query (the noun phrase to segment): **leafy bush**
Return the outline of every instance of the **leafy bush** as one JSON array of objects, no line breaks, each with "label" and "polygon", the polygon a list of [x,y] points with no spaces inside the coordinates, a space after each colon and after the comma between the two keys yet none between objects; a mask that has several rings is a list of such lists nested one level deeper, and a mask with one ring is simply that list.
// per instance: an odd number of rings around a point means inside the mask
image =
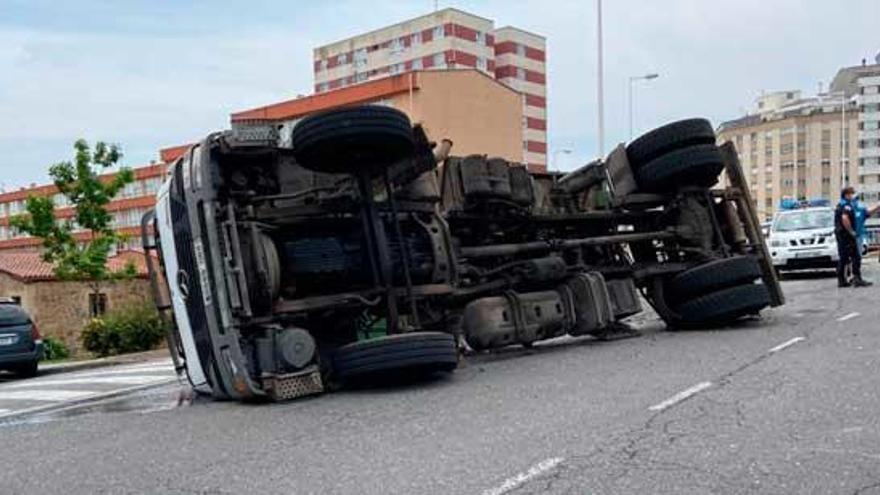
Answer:
[{"label": "leafy bush", "polygon": [[109,312],[101,318],[95,318],[90,321],[83,330],[81,338],[85,349],[100,356],[107,356],[126,353],[146,351],[154,348],[163,340],[166,330],[166,325],[154,308],[146,305],[140,305]]},{"label": "leafy bush", "polygon": [[69,350],[63,342],[55,338],[47,336],[43,338],[44,352],[44,358],[49,361],[60,360],[68,358],[70,354]]}]

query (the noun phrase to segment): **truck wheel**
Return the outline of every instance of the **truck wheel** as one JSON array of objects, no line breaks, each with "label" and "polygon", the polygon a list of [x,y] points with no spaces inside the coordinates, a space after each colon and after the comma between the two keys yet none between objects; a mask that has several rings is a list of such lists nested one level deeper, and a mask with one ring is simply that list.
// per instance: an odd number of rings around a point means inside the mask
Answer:
[{"label": "truck wheel", "polygon": [[328,111],[306,117],[295,126],[291,136],[294,155],[299,164],[312,171],[335,173],[350,173],[354,167],[366,167],[379,168],[388,166],[412,153],[414,149],[414,138],[410,121],[405,113],[389,107],[369,105]]},{"label": "truck wheel", "polygon": [[668,192],[683,186],[693,186],[710,187],[715,184],[724,165],[720,152],[714,144],[703,144],[670,152],[642,166],[636,173],[637,181],[641,189],[648,192]]},{"label": "truck wheel", "polygon": [[676,326],[683,328],[711,327],[730,323],[742,317],[752,314],[757,314],[770,304],[770,296],[765,284],[746,284],[720,290],[688,301],[677,306],[675,310],[681,320],[672,323]]},{"label": "truck wheel", "polygon": [[762,275],[756,258],[748,256],[737,256],[708,262],[680,273],[674,276],[666,282],[665,291],[667,302],[672,305],[706,294],[727,288],[745,284],[750,284]]},{"label": "truck wheel", "polygon": [[683,120],[671,123],[655,129],[633,140],[626,148],[627,156],[633,171],[637,170],[649,162],[665,154],[679,149],[702,144],[712,144],[716,143],[716,137],[710,121],[699,118]]},{"label": "truck wheel", "polygon": [[454,370],[458,363],[458,352],[454,337],[450,334],[439,332],[413,332],[404,334],[386,336],[345,345],[337,349],[333,358],[333,367],[336,377],[343,382],[361,382],[366,380],[429,374]]}]

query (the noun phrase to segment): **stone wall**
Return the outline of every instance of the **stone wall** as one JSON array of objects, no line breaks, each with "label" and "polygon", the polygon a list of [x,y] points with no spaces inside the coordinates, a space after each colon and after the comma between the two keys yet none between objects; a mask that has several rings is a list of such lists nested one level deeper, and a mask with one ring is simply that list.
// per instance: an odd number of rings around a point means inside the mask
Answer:
[{"label": "stone wall", "polygon": [[[56,338],[64,342],[74,354],[83,352],[79,336],[82,329],[89,320],[89,295],[91,291],[87,284],[78,282],[45,281],[25,283],[0,272],[0,296],[20,296],[23,309],[29,312],[38,325],[42,335]],[[132,304],[152,304],[148,279],[139,278],[131,280],[104,284],[101,290],[107,297],[107,310],[111,311]]]}]

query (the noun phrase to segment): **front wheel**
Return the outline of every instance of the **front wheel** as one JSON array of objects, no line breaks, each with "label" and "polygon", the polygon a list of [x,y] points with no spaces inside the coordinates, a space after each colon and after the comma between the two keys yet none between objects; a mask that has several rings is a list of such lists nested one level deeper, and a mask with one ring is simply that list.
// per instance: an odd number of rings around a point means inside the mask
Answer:
[{"label": "front wheel", "polygon": [[333,375],[342,382],[362,382],[373,379],[382,379],[425,376],[440,372],[449,372],[455,369],[458,363],[458,351],[454,336],[440,332],[414,332],[402,334],[392,335],[356,342],[339,347],[335,352],[333,358]]}]

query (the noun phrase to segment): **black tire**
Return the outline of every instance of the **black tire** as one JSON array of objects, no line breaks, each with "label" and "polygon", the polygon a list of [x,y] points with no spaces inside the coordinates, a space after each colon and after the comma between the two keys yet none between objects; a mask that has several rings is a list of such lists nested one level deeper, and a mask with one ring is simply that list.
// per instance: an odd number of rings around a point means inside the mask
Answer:
[{"label": "black tire", "polygon": [[21,377],[24,377],[28,378],[36,376],[38,372],[38,361],[34,361],[23,365],[18,365],[13,369],[14,373]]},{"label": "black tire", "polygon": [[681,321],[675,322],[676,326],[684,328],[711,327],[731,323],[742,317],[753,314],[758,314],[760,310],[770,305],[770,295],[765,285],[761,284],[747,284],[720,290],[688,301],[676,307],[675,310]]},{"label": "black tire", "polygon": [[355,167],[366,167],[377,169],[389,166],[412,153],[415,145],[411,122],[406,114],[390,107],[368,105],[324,112],[306,117],[295,126],[291,136],[294,155],[298,163],[304,167],[318,172],[341,173],[351,173]]},{"label": "black tire", "polygon": [[738,256],[711,261],[677,274],[667,281],[665,286],[666,302],[672,306],[684,301],[690,300],[701,295],[736,286],[751,283],[761,276],[761,269],[756,259],[750,256]]},{"label": "black tire", "polygon": [[705,144],[714,144],[717,140],[711,124],[708,120],[697,118],[683,120],[671,123],[655,129],[633,140],[626,148],[627,156],[631,167],[634,172],[649,162],[669,152],[696,145]]},{"label": "black tire", "polygon": [[713,144],[703,144],[673,151],[653,160],[640,168],[636,174],[638,184],[641,189],[648,192],[669,192],[684,186],[692,186],[711,187],[717,182],[718,177],[724,166],[722,157],[717,147]]},{"label": "black tire", "polygon": [[335,376],[342,381],[361,381],[373,378],[414,376],[453,371],[458,365],[458,352],[454,337],[450,334],[439,332],[414,332],[405,334],[393,335],[344,345],[336,350],[333,359]]}]

